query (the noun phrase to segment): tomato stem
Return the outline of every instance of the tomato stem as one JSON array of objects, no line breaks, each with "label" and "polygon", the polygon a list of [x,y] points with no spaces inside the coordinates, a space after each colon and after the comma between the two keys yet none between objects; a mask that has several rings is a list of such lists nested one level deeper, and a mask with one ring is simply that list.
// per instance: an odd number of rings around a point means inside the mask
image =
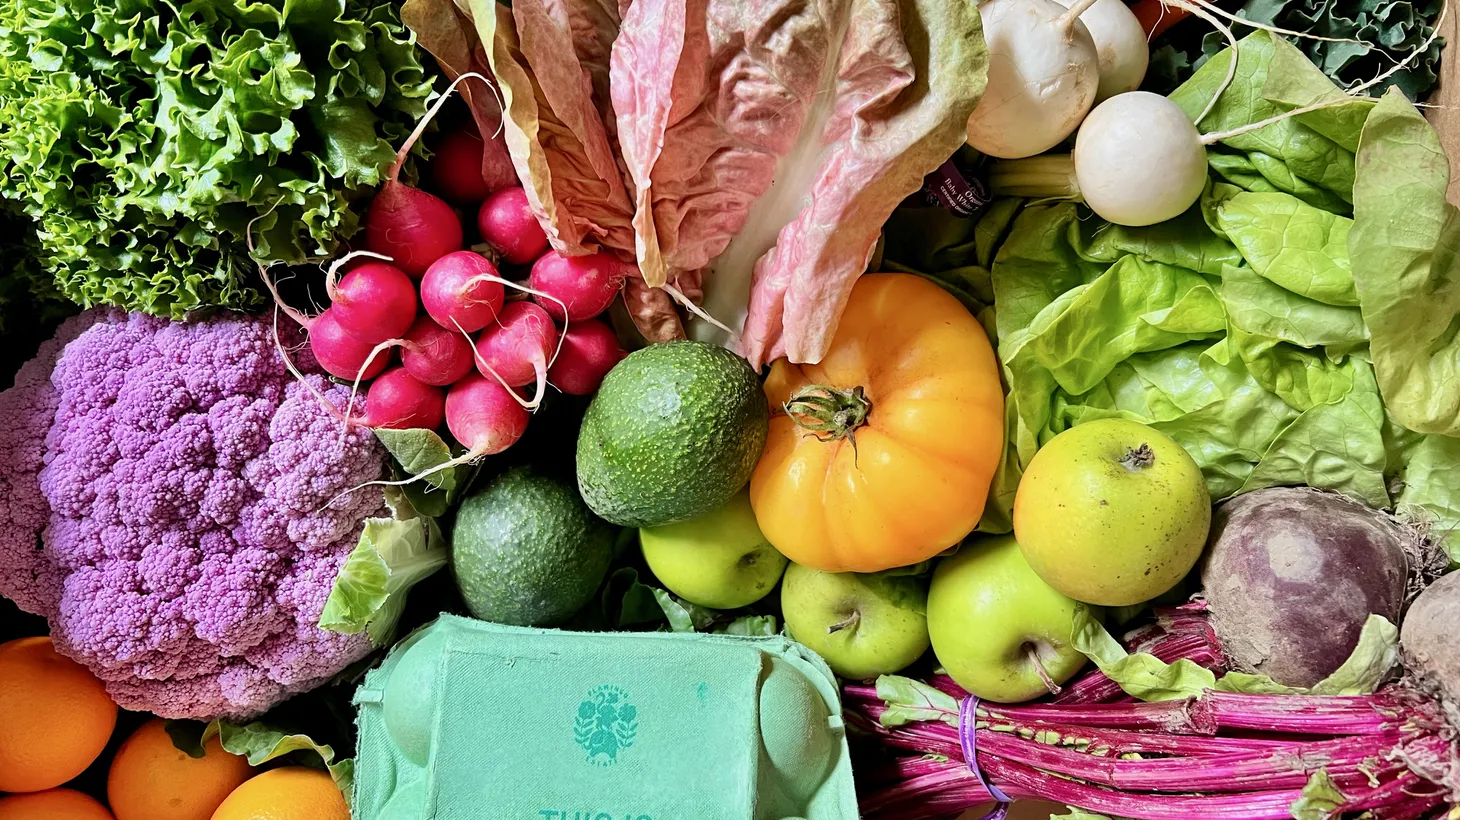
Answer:
[{"label": "tomato stem", "polygon": [[856,429],[864,424],[872,406],[861,385],[849,390],[823,385],[810,385],[797,390],[783,405],[784,410],[797,426],[825,442],[847,438],[855,444],[854,434]]}]

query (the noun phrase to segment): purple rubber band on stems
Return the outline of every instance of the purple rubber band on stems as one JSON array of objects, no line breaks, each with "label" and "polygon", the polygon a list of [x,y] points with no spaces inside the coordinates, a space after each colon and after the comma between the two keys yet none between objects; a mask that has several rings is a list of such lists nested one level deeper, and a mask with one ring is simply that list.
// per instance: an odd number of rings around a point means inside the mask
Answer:
[{"label": "purple rubber band on stems", "polygon": [[1002,820],[1007,816],[1008,807],[1013,801],[993,784],[984,778],[977,764],[976,755],[976,711],[979,698],[969,695],[963,701],[960,714],[959,733],[965,764],[998,804],[992,812],[985,816],[984,820]]}]

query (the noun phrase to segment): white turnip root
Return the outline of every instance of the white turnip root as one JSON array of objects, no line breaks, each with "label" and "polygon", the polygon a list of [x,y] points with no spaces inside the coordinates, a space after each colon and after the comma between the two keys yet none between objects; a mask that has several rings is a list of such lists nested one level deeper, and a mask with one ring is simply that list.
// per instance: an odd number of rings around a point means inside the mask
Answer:
[{"label": "white turnip root", "polygon": [[479,254],[469,251],[454,251],[443,256],[431,264],[421,281],[421,300],[428,315],[444,328],[455,328],[467,333],[473,333],[493,323],[502,307],[505,296],[504,287],[496,266],[489,260]]},{"label": "white turnip root", "polygon": [[1340,495],[1303,488],[1274,488],[1247,493],[1225,502],[1216,509],[1201,575],[1215,630],[1233,669],[1264,674],[1283,685],[1309,688],[1336,670],[1352,654],[1365,621],[1373,613],[1399,624],[1412,569],[1418,569],[1421,543],[1416,535],[1386,515]]},{"label": "white turnip root", "polygon": [[[1095,99],[1096,103],[1118,94],[1138,89],[1145,76],[1149,60],[1149,49],[1146,33],[1137,17],[1122,0],[1097,0],[1078,17],[1089,31],[1097,52],[1099,81]],[[1068,8],[1074,4],[1074,0],[1057,0]]]},{"label": "white turnip root", "polygon": [[1040,154],[1059,144],[1075,131],[1093,105],[1100,81],[1098,52],[1090,33],[1079,17],[1093,0],[1076,0],[1069,10],[1055,0],[988,0],[979,6],[989,53],[988,81],[983,97],[967,122],[968,144],[987,155],[999,158],[1021,158]]}]

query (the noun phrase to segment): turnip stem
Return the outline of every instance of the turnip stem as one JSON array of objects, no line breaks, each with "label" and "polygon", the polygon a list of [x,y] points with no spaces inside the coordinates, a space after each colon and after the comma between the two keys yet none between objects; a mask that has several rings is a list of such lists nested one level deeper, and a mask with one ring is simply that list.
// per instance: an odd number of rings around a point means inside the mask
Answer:
[{"label": "turnip stem", "polygon": [[991,166],[988,181],[990,189],[995,195],[1045,199],[1065,198],[1072,199],[1080,197],[1080,188],[1075,177],[1073,158],[1068,154],[1047,154],[1021,159],[998,161]]},{"label": "turnip stem", "polygon": [[1076,0],[1059,19],[1058,24],[1067,32],[1067,36],[1072,35],[1074,26],[1082,14],[1099,0]]},{"label": "turnip stem", "polygon": [[1205,107],[1193,120],[1193,124],[1199,126],[1203,119],[1210,114],[1235,79],[1240,52],[1236,38],[1231,29],[1210,13],[1204,7],[1185,0],[1170,0],[1173,4],[1185,9],[1209,23],[1224,35],[1229,44],[1232,56],[1228,63],[1226,74]]}]

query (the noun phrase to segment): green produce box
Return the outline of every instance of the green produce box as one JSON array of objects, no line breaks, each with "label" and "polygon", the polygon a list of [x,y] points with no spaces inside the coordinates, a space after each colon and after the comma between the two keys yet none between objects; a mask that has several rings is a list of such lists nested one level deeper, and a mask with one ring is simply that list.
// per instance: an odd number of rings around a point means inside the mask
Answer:
[{"label": "green produce box", "polygon": [[359,732],[353,817],[360,820],[854,820],[858,814],[837,686],[831,672],[815,653],[787,638],[660,633],[583,633],[511,627],[445,615],[398,645],[380,668],[371,672],[356,693]]}]

